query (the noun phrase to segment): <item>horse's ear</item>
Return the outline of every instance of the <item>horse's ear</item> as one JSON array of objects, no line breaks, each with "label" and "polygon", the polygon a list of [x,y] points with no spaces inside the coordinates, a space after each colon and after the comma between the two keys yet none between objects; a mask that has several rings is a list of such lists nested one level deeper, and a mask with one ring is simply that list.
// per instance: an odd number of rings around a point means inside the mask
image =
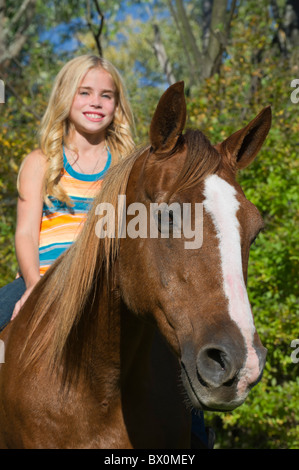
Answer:
[{"label": "horse's ear", "polygon": [[164,93],[160,99],[151,122],[150,131],[150,141],[152,148],[155,153],[168,153],[175,147],[176,143],[184,128],[186,119],[186,106],[184,94],[184,82],[180,81],[170,86]]},{"label": "horse's ear", "polygon": [[242,129],[236,132],[220,144],[220,152],[226,154],[234,168],[241,169],[245,168],[253,161],[260,149],[268,133],[271,126],[271,109],[269,105],[263,109],[249,124]]}]

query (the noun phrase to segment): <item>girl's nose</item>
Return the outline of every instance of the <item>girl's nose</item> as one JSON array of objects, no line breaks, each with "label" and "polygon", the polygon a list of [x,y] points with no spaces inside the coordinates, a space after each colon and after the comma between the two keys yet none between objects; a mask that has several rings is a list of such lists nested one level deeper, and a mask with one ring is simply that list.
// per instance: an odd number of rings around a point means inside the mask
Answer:
[{"label": "girl's nose", "polygon": [[102,98],[103,97],[99,96],[94,95],[93,97],[92,95],[91,106],[98,108],[102,107]]},{"label": "girl's nose", "polygon": [[102,105],[101,101],[93,101],[91,104],[91,106],[97,108],[101,108],[102,106]]}]

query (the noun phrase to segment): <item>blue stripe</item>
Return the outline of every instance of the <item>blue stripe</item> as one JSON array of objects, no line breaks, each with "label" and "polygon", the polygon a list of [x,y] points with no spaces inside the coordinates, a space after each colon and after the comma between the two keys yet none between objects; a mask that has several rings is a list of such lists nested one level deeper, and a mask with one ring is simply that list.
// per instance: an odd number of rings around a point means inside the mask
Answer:
[{"label": "blue stripe", "polygon": [[59,250],[63,250],[69,247],[72,243],[70,242],[65,242],[61,243],[54,243],[43,246],[39,248],[39,250],[40,254],[48,252],[52,250],[58,249]]},{"label": "blue stripe", "polygon": [[55,244],[46,246],[39,249],[39,255],[40,265],[42,266],[50,264],[52,264],[54,260],[55,260],[65,251],[73,244],[71,243],[66,243],[62,244]]},{"label": "blue stripe", "polygon": [[68,174],[75,178],[79,180],[84,181],[92,182],[97,181],[103,178],[105,174],[108,170],[111,164],[111,158],[112,160],[111,154],[109,149],[108,148],[107,155],[107,160],[104,168],[100,173],[88,175],[89,174],[83,174],[75,171],[69,163],[67,159],[64,150],[64,146],[63,148],[63,155],[64,167]]},{"label": "blue stripe", "polygon": [[49,206],[44,203],[43,208],[43,215],[50,215],[54,213],[59,211],[59,212],[64,214],[81,213],[87,213],[89,210],[94,199],[92,198],[85,198],[75,197],[69,196],[72,203],[74,204],[70,208],[66,203],[62,202],[55,198],[51,196],[49,196],[50,201],[52,202],[53,206]]}]

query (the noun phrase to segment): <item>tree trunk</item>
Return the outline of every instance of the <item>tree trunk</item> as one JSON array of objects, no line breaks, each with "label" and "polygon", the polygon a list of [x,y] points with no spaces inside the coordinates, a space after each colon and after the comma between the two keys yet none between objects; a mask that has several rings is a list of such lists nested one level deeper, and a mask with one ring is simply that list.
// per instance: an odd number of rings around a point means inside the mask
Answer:
[{"label": "tree trunk", "polygon": [[291,46],[295,47],[299,47],[299,4],[298,0],[288,0],[286,4],[286,8],[285,12],[284,23],[286,34]]},{"label": "tree trunk", "polygon": [[231,21],[236,8],[236,0],[205,0],[203,3],[203,18],[204,16],[203,30],[201,35],[203,46],[199,48],[192,27],[182,0],[175,0],[176,10],[170,0],[168,3],[171,13],[174,18],[179,30],[182,39],[182,43],[188,51],[187,59],[189,60],[190,74],[192,84],[198,85],[203,80],[209,77],[220,70],[223,53],[225,50],[230,33]]},{"label": "tree trunk", "polygon": [[201,72],[202,79],[208,78],[219,71],[223,54],[226,48],[230,32],[231,22],[236,6],[236,0],[231,1],[230,11],[228,11],[228,0],[213,0],[213,4],[210,23],[207,47],[204,56],[203,66]]},{"label": "tree trunk", "polygon": [[175,83],[176,79],[173,73],[172,68],[170,63],[163,43],[161,38],[160,31],[158,25],[154,24],[153,26],[154,30],[154,41],[153,46],[155,53],[156,56],[161,68],[164,72],[167,79],[168,84],[171,85]]},{"label": "tree trunk", "polygon": [[191,54],[185,37],[184,30],[180,21],[179,20],[178,15],[173,5],[171,0],[167,0],[167,3],[171,14],[173,18],[178,31],[180,35],[181,41],[184,51],[186,59],[188,64],[189,70],[190,83],[188,84],[191,86],[197,83],[198,76],[198,72],[196,71],[194,62]]},{"label": "tree trunk", "polygon": [[192,55],[194,64],[195,64],[195,68],[199,69],[202,58],[201,52],[198,47],[188,18],[185,9],[184,5],[182,0],[176,0],[177,16],[181,24],[186,44],[189,50]]},{"label": "tree trunk", "polygon": [[287,45],[290,57],[290,61],[291,65],[298,65],[299,57],[299,5],[298,0],[287,0],[285,13],[284,20],[284,28],[286,33],[287,41]]},{"label": "tree trunk", "polygon": [[212,14],[213,4],[213,0],[203,0],[202,7],[202,34],[203,52],[206,53],[208,47],[210,34],[210,27]]},{"label": "tree trunk", "polygon": [[292,64],[297,64],[299,59],[299,4],[298,0],[287,0],[283,11],[280,11],[276,0],[271,0],[271,5],[274,18],[278,26],[272,42],[278,45],[280,53],[290,58]]}]

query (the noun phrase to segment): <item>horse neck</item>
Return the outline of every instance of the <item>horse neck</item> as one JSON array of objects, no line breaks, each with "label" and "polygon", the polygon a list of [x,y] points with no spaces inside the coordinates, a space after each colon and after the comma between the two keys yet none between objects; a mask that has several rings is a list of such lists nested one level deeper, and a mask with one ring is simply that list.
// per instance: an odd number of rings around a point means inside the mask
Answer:
[{"label": "horse neck", "polygon": [[122,363],[122,379],[123,383],[130,382],[130,378],[134,377],[134,381],[138,376],[141,380],[149,374],[149,364],[151,347],[153,338],[154,328],[152,324],[148,323],[141,318],[134,314],[122,303],[121,308],[121,326],[120,347]]},{"label": "horse neck", "polygon": [[143,383],[148,374],[150,352],[154,329],[153,325],[149,325],[128,309],[121,298],[118,289],[113,290],[110,300],[107,294],[108,289],[104,286],[101,296],[95,304],[98,311],[97,332],[95,336],[91,368],[94,383],[101,387],[108,387],[107,393],[112,393],[118,390],[120,385],[122,389],[130,388],[132,381],[139,383]]}]

